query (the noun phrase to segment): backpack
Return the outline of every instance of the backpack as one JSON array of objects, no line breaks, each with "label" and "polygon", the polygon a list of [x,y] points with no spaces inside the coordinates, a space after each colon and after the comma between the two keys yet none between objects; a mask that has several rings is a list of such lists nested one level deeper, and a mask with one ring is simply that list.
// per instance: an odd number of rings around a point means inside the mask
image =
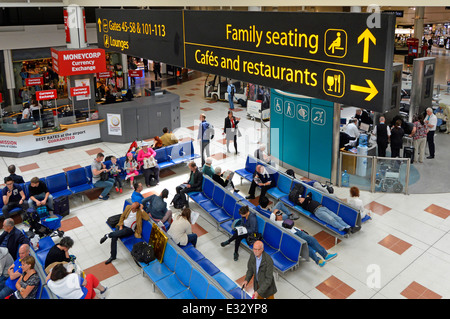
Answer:
[{"label": "backpack", "polygon": [[232,98],[235,94],[235,87],[233,86],[231,86],[231,91],[230,94]]},{"label": "backpack", "polygon": [[146,242],[139,242],[134,244],[131,253],[132,256],[137,263],[141,262],[147,264],[148,264],[153,261],[156,257],[155,256],[154,248],[151,246]]},{"label": "backpack", "polygon": [[286,219],[282,222],[282,226],[283,228],[292,229],[294,225],[294,221],[290,219]]},{"label": "backpack", "polygon": [[174,197],[171,203],[173,204],[174,208],[179,209],[183,209],[187,203],[186,196],[187,195],[183,194],[177,193]]},{"label": "backpack", "polygon": [[290,192],[288,196],[289,200],[292,202],[296,205],[300,204],[298,200],[301,195],[302,195],[304,191],[304,187],[302,184],[298,183],[299,184],[295,184],[294,187]]}]

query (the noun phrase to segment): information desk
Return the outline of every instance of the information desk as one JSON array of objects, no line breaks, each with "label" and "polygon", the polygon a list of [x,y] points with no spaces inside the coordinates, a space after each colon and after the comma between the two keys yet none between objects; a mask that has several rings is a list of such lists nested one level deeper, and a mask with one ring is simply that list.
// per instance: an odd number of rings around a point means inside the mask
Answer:
[{"label": "information desk", "polygon": [[163,135],[162,131],[165,126],[171,131],[180,127],[180,97],[177,95],[164,90],[158,95],[153,92],[151,93],[155,95],[135,98],[126,102],[98,105],[99,118],[105,119],[105,122],[100,124],[101,140],[105,142],[130,143],[136,140],[143,140],[152,138]]},{"label": "information desk", "polygon": [[32,130],[16,133],[4,132],[0,132],[0,156],[13,157],[24,157],[38,154],[42,151],[46,151],[63,148],[70,148],[78,146],[100,142],[100,124],[105,121],[102,119],[66,125],[61,124],[61,131],[43,134],[39,134],[39,128]]}]

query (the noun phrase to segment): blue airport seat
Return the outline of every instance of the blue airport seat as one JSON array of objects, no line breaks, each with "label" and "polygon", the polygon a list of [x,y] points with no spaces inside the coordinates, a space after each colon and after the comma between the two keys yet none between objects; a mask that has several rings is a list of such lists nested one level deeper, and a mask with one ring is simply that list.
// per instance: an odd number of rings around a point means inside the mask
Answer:
[{"label": "blue airport seat", "polygon": [[196,262],[211,276],[213,276],[219,272],[221,271],[209,260],[210,259],[204,258]]},{"label": "blue airport seat", "polygon": [[189,244],[185,246],[180,246],[193,261],[198,263],[201,260],[205,258],[205,256],[197,249],[190,243]]},{"label": "blue airport seat", "polygon": [[278,226],[273,224],[269,222],[267,222],[264,229],[263,238],[262,240],[264,244],[264,251],[270,255],[271,255],[278,251],[280,247],[280,244],[282,235],[282,231]]},{"label": "blue airport seat", "polygon": [[294,267],[298,264],[300,253],[301,247],[301,243],[295,238],[289,234],[283,233],[280,246],[280,250],[271,255],[275,267],[282,272],[285,272],[290,269]]},{"label": "blue airport seat", "polygon": [[87,190],[89,190],[93,188],[92,184],[89,183],[89,180],[86,174],[86,170],[83,168],[76,168],[78,169],[71,170],[66,172],[68,186],[71,191],[75,194],[77,193],[81,193]]},{"label": "blue airport seat", "polygon": [[147,274],[150,279],[155,283],[164,278],[170,275],[172,275],[175,270],[176,261],[177,261],[178,254],[175,249],[171,245],[167,244],[165,250],[163,258],[163,262],[161,263],[156,259],[147,266],[143,268],[144,273]]},{"label": "blue airport seat", "polygon": [[210,284],[208,290],[207,294],[206,299],[226,299],[226,298],[219,290],[219,289],[214,286]]},{"label": "blue airport seat", "polygon": [[237,284],[226,275],[222,272],[216,273],[213,277],[220,285],[223,288],[228,292],[237,287],[238,287]]},{"label": "blue airport seat", "polygon": [[175,272],[172,274],[156,282],[157,286],[166,297],[170,299],[176,295],[187,289],[188,289],[192,270],[192,266],[182,255],[178,255],[175,266]]},{"label": "blue airport seat", "polygon": [[267,194],[273,197],[277,200],[284,196],[289,195],[293,179],[290,177],[286,175],[279,173],[276,187],[274,187],[270,188],[267,192]]},{"label": "blue airport seat", "polygon": [[50,193],[55,198],[57,198],[61,196],[68,196],[72,194],[72,192],[68,187],[67,181],[66,174],[67,173],[63,172],[46,177],[46,181],[47,187]]}]

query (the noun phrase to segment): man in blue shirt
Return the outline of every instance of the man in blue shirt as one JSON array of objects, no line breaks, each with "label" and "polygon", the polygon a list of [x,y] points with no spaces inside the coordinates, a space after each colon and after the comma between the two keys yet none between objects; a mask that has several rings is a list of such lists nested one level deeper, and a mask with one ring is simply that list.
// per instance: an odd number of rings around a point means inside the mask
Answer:
[{"label": "man in blue shirt", "polygon": [[232,110],[234,109],[234,105],[233,98],[234,100],[235,87],[231,82],[231,80],[229,80],[227,89],[228,97],[230,108]]},{"label": "man in blue shirt", "polygon": [[201,122],[198,129],[198,139],[200,140],[201,150],[202,168],[205,163],[204,151],[206,150],[206,156],[210,158],[210,153],[209,146],[211,137],[214,133],[212,128],[210,124],[206,121],[206,116],[203,112],[199,118]]},{"label": "man in blue shirt", "polygon": [[13,178],[9,176],[5,178],[6,187],[3,188],[2,193],[4,207],[3,205],[2,209],[3,215],[5,219],[10,217],[9,212],[15,208],[20,207],[25,211],[28,207],[28,205],[25,200],[25,195],[22,188],[19,184],[14,183]]},{"label": "man in blue shirt", "polygon": [[27,244],[22,244],[19,249],[19,256],[9,268],[8,270],[9,278],[5,282],[3,287],[0,286],[0,299],[4,299],[7,296],[16,291],[16,283],[19,278],[22,274],[21,259],[25,258],[25,257],[30,255],[30,246]]}]

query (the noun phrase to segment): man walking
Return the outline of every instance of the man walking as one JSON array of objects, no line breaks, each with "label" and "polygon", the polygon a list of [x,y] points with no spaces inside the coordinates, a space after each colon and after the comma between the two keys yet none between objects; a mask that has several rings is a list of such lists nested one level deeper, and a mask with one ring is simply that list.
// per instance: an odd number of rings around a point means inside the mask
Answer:
[{"label": "man walking", "polygon": [[253,276],[254,280],[253,281],[254,285],[254,299],[274,299],[274,296],[277,291],[273,274],[273,261],[271,257],[264,250],[264,246],[263,242],[258,240],[254,243],[253,248],[253,254],[251,254],[247,265],[247,271],[245,279],[243,285],[244,289]]},{"label": "man walking", "polygon": [[204,154],[206,150],[206,157],[210,157],[210,151],[209,146],[212,133],[213,134],[211,126],[206,120],[206,116],[203,112],[199,118],[201,122],[199,125],[198,132],[198,139],[200,140],[201,152],[201,158],[202,162],[201,166],[205,165],[205,158]]}]

